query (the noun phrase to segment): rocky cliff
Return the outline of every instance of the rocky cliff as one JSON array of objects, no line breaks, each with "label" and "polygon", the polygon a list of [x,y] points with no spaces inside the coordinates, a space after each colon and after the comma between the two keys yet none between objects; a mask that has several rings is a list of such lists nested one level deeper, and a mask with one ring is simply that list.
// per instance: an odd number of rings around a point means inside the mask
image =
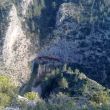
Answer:
[{"label": "rocky cliff", "polygon": [[110,39],[109,41],[110,32],[109,34],[110,26],[110,17],[109,6],[109,2],[101,0],[99,1],[94,1],[92,0],[88,1],[80,0],[76,2],[74,0],[66,3],[62,3],[57,14],[56,24],[56,28],[53,33],[53,36],[55,36],[55,38],[53,42],[39,53],[40,57],[42,55],[55,56],[60,57],[64,62],[71,63],[77,68],[81,69],[83,71],[91,78],[107,86],[109,86],[109,75],[110,73],[109,68],[110,62],[109,51],[109,47]]},{"label": "rocky cliff", "polygon": [[50,56],[60,58],[64,62],[72,65],[86,73],[88,77],[89,77],[105,85],[110,87],[109,79],[110,69],[109,71],[110,65],[110,37],[110,0],[87,0],[89,1],[83,0],[26,0],[15,0],[17,1],[11,0],[13,1],[8,1],[0,6],[1,9],[0,14],[2,15],[0,19],[1,28],[0,30],[1,36],[0,34],[1,48],[1,62],[3,66],[2,70],[7,70],[7,72],[14,76],[22,82],[28,78],[30,73],[30,64],[33,59],[37,56]]}]

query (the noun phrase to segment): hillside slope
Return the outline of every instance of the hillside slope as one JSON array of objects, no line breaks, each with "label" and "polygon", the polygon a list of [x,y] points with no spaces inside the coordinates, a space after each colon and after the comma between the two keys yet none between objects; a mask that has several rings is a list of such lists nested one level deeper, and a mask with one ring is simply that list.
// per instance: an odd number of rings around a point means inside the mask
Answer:
[{"label": "hillside slope", "polygon": [[110,67],[110,45],[109,47],[110,39],[110,8],[109,10],[110,4],[110,0],[100,0],[96,1],[92,0],[87,1],[83,0],[29,0],[17,1],[13,0],[9,1],[8,0],[1,2],[0,9],[0,23],[1,27],[0,32],[0,58],[1,72],[9,74],[17,79],[20,83],[24,83],[30,77],[31,71],[31,66],[32,62],[36,56],[47,56],[56,57],[60,58],[63,62],[67,63],[71,63],[81,70],[86,73],[87,76],[99,82],[105,86],[110,87],[109,81]]}]

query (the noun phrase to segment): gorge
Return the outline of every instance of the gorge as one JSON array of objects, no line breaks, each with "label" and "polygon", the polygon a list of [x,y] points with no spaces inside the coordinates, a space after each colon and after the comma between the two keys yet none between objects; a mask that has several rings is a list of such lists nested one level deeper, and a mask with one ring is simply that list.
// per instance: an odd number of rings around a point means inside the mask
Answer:
[{"label": "gorge", "polygon": [[77,68],[86,73],[88,77],[97,81],[107,87],[110,87],[109,78],[110,80],[110,44],[110,6],[110,2],[106,0],[87,0],[89,1],[81,0],[24,0],[16,0],[6,1],[7,2],[1,1],[0,10],[1,17],[0,18],[1,29],[0,30],[0,61],[1,69],[2,73],[10,74],[21,83],[23,83],[30,78],[32,61],[36,58],[40,56],[47,56],[56,57],[60,58],[63,62],[68,64],[75,68]]}]

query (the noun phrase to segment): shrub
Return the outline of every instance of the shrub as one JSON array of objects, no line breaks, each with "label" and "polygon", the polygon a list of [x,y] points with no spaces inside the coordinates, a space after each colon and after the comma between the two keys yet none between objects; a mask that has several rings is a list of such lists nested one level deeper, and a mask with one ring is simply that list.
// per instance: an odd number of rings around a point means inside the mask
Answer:
[{"label": "shrub", "polygon": [[67,71],[67,64],[64,64],[63,69],[64,72]]},{"label": "shrub", "polygon": [[110,110],[110,104],[103,104],[101,108],[103,110]]},{"label": "shrub", "polygon": [[42,101],[37,103],[35,108],[37,109],[35,110],[49,110],[47,107],[47,105],[45,101]]},{"label": "shrub", "polygon": [[40,100],[39,94],[34,92],[28,92],[23,96],[29,100]]},{"label": "shrub", "polygon": [[0,75],[0,106],[4,106],[3,107],[7,106],[11,104],[13,100],[16,95],[17,90],[17,86],[14,84],[13,83],[10,77],[4,75]]},{"label": "shrub", "polygon": [[75,110],[75,104],[73,98],[67,96],[61,93],[60,93],[56,95],[51,95],[51,97],[48,102],[48,109],[51,110],[62,110],[60,109],[65,110]]},{"label": "shrub", "polygon": [[13,96],[17,89],[16,85],[14,84],[13,83],[10,77],[2,75],[0,75],[0,92],[6,93],[7,94],[11,96]]},{"label": "shrub", "polygon": [[11,103],[12,98],[6,94],[4,93],[0,93],[0,106],[5,107],[10,105]]},{"label": "shrub", "polygon": [[105,104],[109,103],[110,99],[110,97],[107,92],[101,91],[99,92],[94,93],[92,97],[91,98],[92,101],[98,104],[103,103],[101,104]]}]

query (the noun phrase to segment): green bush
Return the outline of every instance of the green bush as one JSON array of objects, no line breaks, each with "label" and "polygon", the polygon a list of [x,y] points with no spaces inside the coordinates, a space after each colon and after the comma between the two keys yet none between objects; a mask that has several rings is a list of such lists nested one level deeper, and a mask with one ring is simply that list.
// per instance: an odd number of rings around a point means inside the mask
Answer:
[{"label": "green bush", "polygon": [[52,94],[54,95],[50,95],[52,96],[47,100],[46,101],[44,100],[38,101],[36,104],[36,106],[29,106],[25,104],[22,105],[22,110],[62,110],[60,109],[65,110],[77,110],[75,106],[75,104],[73,98],[67,96],[61,93],[60,93],[56,95]]},{"label": "green bush", "polygon": [[40,100],[39,94],[34,92],[28,92],[23,96],[29,100]]},{"label": "green bush", "polygon": [[17,87],[12,81],[10,77],[4,75],[0,75],[0,106],[4,106],[3,107],[10,105],[12,102],[12,101],[16,95],[17,91]]},{"label": "green bush", "polygon": [[92,101],[98,104],[102,103],[103,104],[108,104],[110,101],[110,97],[107,92],[101,91],[99,92],[94,93],[92,97],[91,96],[91,101]]},{"label": "green bush", "polygon": [[8,95],[4,93],[0,93],[0,106],[1,106],[5,107],[10,105],[11,103],[12,98]]},{"label": "green bush", "polygon": [[1,94],[2,92],[7,94],[11,96],[13,96],[16,91],[17,93],[16,89],[17,91],[17,87],[16,86],[12,81],[10,77],[2,75],[0,75],[0,90]]}]

